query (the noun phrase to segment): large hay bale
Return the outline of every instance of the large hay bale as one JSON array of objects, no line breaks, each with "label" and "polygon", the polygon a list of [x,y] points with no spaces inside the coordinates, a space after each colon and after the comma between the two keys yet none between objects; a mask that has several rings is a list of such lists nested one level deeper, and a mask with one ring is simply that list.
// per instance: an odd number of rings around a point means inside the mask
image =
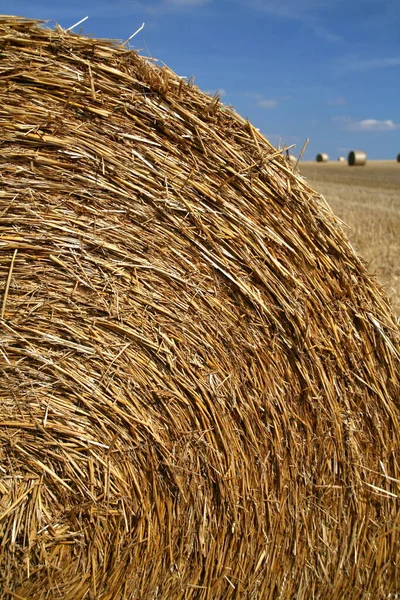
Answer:
[{"label": "large hay bale", "polygon": [[1,126],[0,253],[1,284],[0,473],[0,598],[59,599],[382,598],[399,591],[399,330],[387,300],[354,252],[327,205],[249,123],[166,68],[158,68],[132,52],[109,43],[42,28],[33,21],[0,18],[2,58],[0,122]]},{"label": "large hay bale", "polygon": [[351,166],[363,166],[366,164],[367,160],[367,156],[365,152],[357,150],[358,151],[353,151],[349,152],[348,157],[348,165]]}]

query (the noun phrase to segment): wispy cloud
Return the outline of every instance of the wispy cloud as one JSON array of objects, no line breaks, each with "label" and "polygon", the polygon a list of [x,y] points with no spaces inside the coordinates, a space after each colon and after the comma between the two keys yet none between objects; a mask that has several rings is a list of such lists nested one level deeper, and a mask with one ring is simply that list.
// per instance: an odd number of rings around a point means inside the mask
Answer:
[{"label": "wispy cloud", "polygon": [[278,16],[289,18],[301,18],[306,15],[318,13],[333,4],[337,4],[337,0],[326,0],[325,2],[321,2],[321,0],[281,0],[278,2],[275,0],[245,0],[246,5],[259,10]]},{"label": "wispy cloud", "polygon": [[306,19],[305,23],[314,33],[317,37],[325,41],[336,45],[340,45],[344,43],[343,38],[336,34],[330,31],[321,25],[316,22],[315,19],[308,19],[308,22]]},{"label": "wispy cloud", "polygon": [[207,93],[208,95],[215,96],[217,93],[220,98],[226,97],[225,96],[227,95],[227,91],[225,89],[221,88],[220,89],[208,90],[204,93]]},{"label": "wispy cloud", "polygon": [[331,119],[335,122],[340,124],[344,130],[352,132],[386,132],[400,129],[400,124],[396,124],[393,120],[386,120],[368,119],[358,120],[343,116],[342,116]]},{"label": "wispy cloud", "polygon": [[[263,95],[258,92],[245,92],[245,96],[249,98],[254,106],[265,109],[273,109],[277,107],[280,103],[275,99],[267,99],[263,97]],[[283,98],[286,100],[287,98]]]},{"label": "wispy cloud", "polygon": [[328,29],[324,26],[322,17],[324,10],[338,6],[338,0],[325,0],[325,3],[319,0],[236,0],[248,8],[256,9],[275,17],[280,18],[298,21],[311,30],[319,38],[329,43],[336,44],[343,44],[343,39],[338,35]]},{"label": "wispy cloud", "polygon": [[349,125],[349,130],[352,131],[371,132],[391,131],[400,127],[391,120],[384,120],[368,119],[364,119],[366,120],[357,121]]},{"label": "wispy cloud", "polygon": [[[140,5],[142,11],[152,14],[157,15],[165,13],[171,13],[186,12],[193,9],[197,9],[212,3],[214,0],[160,0],[156,1],[152,0],[139,0],[136,4]],[[128,0],[122,0],[125,2]]]},{"label": "wispy cloud", "polygon": [[209,0],[165,0],[162,4],[173,7],[178,7],[176,8],[183,7],[188,8],[192,7],[201,6],[209,3],[211,1]]},{"label": "wispy cloud", "polygon": [[[35,14],[35,18],[48,19],[58,22],[63,19],[89,16],[89,20],[86,24],[90,23],[91,18],[95,17],[124,16],[132,16],[135,11],[147,12],[145,3],[135,0],[115,0],[111,2],[107,0],[99,0],[94,4],[93,0],[89,0],[83,5],[79,0],[69,0],[69,2],[55,2],[52,4],[45,0],[34,2],[30,0],[14,0],[13,5],[13,13],[28,16]],[[151,2],[148,7],[152,7],[155,4]],[[66,22],[60,25],[67,26]]]},{"label": "wispy cloud", "polygon": [[347,100],[343,97],[338,97],[328,101],[328,104],[331,106],[343,106],[347,104]]},{"label": "wispy cloud", "polygon": [[277,107],[278,106],[278,102],[276,100],[272,99],[262,99],[257,102],[257,106],[261,108],[268,109],[273,109]]},{"label": "wispy cloud", "polygon": [[[54,6],[45,0],[34,3],[30,0],[14,0],[13,12],[30,16],[34,13],[39,18],[52,19],[57,22],[61,22],[63,26],[69,25],[68,20],[89,15],[89,25],[91,18],[105,18],[122,17],[132,19],[139,13],[138,21],[146,14],[159,16],[163,14],[185,12],[202,8],[215,0],[97,0],[99,1],[89,0],[83,5],[79,0],[70,0],[64,3],[54,3]],[[67,23],[62,22],[67,19]]]},{"label": "wispy cloud", "polygon": [[367,71],[377,69],[383,69],[387,68],[400,67],[400,57],[388,57],[386,58],[358,59],[354,59],[344,62],[342,66],[343,70],[348,71]]}]

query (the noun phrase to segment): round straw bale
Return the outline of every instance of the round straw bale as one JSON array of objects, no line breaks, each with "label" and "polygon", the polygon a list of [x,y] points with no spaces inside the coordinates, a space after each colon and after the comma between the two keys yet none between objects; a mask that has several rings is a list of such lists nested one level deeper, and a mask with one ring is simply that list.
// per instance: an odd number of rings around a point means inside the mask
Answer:
[{"label": "round straw bale", "polygon": [[397,162],[399,162],[400,164],[400,152],[397,156]]},{"label": "round straw bale", "polygon": [[399,330],[388,300],[352,249],[338,221],[305,180],[288,171],[285,157],[244,119],[174,74],[113,43],[45,29],[33,21],[1,17],[2,80],[0,167],[2,186],[0,190],[0,492],[0,598],[51,599],[253,599],[365,598],[388,598],[398,591],[399,513]]},{"label": "round straw bale", "polygon": [[316,155],[316,162],[328,162],[329,158],[328,154],[324,153],[320,153]]},{"label": "round straw bale", "polygon": [[286,158],[292,168],[294,168],[296,165],[298,161],[297,157],[295,155],[291,154],[287,155],[285,155]]},{"label": "round straw bale", "polygon": [[363,166],[365,165],[367,160],[367,156],[365,152],[363,151],[351,151],[348,155],[348,165],[351,166]]},{"label": "round straw bale", "polygon": [[346,162],[346,161],[345,157],[341,156],[339,156],[337,160],[339,162]]}]

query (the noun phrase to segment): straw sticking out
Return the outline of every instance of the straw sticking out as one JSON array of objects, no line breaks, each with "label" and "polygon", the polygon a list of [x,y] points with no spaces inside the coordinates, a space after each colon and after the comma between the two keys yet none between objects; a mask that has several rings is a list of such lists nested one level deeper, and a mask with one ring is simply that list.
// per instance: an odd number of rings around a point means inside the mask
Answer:
[{"label": "straw sticking out", "polygon": [[141,26],[132,34],[122,43],[122,47],[124,46],[140,32],[142,31],[145,26],[145,25],[144,21]]},{"label": "straw sticking out", "polygon": [[86,16],[76,23],[70,27],[66,29],[66,32],[72,31],[74,29],[86,21],[86,20],[90,17]]},{"label": "straw sticking out", "polygon": [[5,287],[2,306],[1,310],[0,315],[3,320],[4,317],[7,299],[8,294],[14,265],[15,259],[18,251],[17,247],[14,251],[11,262],[6,282]]},{"label": "straw sticking out", "polygon": [[165,600],[357,598],[387,598],[398,592],[399,557],[399,329],[387,299],[349,243],[339,223],[324,201],[293,169],[286,158],[247,121],[179,76],[110,41],[85,38],[60,29],[48,30],[31,20],[0,17],[2,57],[0,169],[3,185],[0,190],[0,598]]}]

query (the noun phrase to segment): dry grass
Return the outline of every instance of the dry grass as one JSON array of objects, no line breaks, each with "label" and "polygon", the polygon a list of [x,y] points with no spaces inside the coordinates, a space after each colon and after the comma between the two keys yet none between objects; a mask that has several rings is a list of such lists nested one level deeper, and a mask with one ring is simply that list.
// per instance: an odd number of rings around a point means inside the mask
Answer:
[{"label": "dry grass", "polygon": [[35,23],[2,18],[0,22],[0,184],[0,599],[5,600],[226,600],[387,599],[400,589],[399,421],[399,329],[386,299],[355,254],[330,210],[287,162],[250,124],[171,72],[107,42],[41,29]]},{"label": "dry grass", "polygon": [[383,285],[393,304],[395,310],[400,316],[400,165],[394,161],[369,161],[365,167],[349,167],[345,164],[331,163],[323,165],[312,163],[301,163],[301,172],[312,186],[323,194],[337,216],[349,226],[347,233],[355,249],[367,263],[370,271],[376,274],[379,282]]}]

